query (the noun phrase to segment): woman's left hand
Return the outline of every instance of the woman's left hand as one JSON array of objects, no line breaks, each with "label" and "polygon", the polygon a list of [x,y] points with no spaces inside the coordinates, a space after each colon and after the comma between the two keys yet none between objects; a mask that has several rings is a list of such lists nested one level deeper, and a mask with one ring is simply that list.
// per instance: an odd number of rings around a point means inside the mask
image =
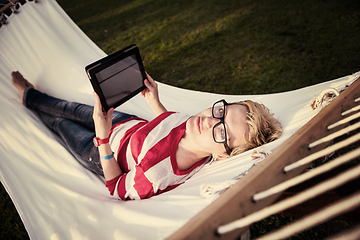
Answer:
[{"label": "woman's left hand", "polygon": [[159,96],[158,90],[158,86],[157,84],[148,73],[146,73],[147,77],[144,82],[146,89],[141,92],[141,94],[144,98],[145,96],[146,101],[152,109],[157,116],[167,111],[160,101]]},{"label": "woman's left hand", "polygon": [[113,108],[109,109],[107,113],[106,114],[102,112],[102,107],[99,96],[94,91],[95,102],[93,114],[93,120],[94,120],[96,136],[101,139],[103,139],[108,138],[112,125],[112,115],[114,111],[114,109]]}]

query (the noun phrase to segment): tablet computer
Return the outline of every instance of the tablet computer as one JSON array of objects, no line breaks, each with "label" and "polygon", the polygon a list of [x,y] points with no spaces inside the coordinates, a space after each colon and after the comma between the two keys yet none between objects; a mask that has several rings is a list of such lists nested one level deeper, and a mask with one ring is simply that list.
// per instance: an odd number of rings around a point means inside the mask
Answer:
[{"label": "tablet computer", "polygon": [[146,74],[142,62],[138,47],[136,45],[132,45],[95,62],[85,67],[85,70],[95,91],[99,96],[104,112],[107,112],[111,107],[115,108],[127,101],[146,88],[143,81],[146,79]]}]

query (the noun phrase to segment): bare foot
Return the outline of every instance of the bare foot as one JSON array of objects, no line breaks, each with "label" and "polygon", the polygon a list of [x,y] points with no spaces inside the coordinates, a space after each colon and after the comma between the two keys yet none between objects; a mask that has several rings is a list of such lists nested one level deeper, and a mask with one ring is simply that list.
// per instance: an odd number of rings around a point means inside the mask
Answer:
[{"label": "bare foot", "polygon": [[29,82],[29,81],[24,78],[20,72],[16,71],[15,71],[11,73],[12,80],[12,84],[16,87],[20,94],[21,103],[23,99],[23,96],[25,89],[29,87],[34,88],[34,85]]}]

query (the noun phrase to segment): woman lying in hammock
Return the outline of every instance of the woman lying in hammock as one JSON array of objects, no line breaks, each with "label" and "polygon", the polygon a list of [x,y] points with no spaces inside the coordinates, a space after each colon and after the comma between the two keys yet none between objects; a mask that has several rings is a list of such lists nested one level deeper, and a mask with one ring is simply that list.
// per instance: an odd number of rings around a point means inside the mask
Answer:
[{"label": "woman lying in hammock", "polygon": [[94,92],[95,102],[94,107],[55,98],[40,92],[18,72],[12,72],[12,84],[18,89],[24,106],[35,111],[47,127],[61,137],[67,148],[83,166],[97,174],[105,177],[107,187],[112,195],[123,200],[148,198],[174,188],[187,180],[201,167],[211,159],[221,160],[277,139],[282,134],[281,125],[264,105],[248,100],[235,103],[228,103],[224,100],[217,101],[213,106],[194,116],[173,112],[168,112],[160,102],[157,85],[153,79],[148,75],[145,84],[147,88],[141,93],[158,117],[150,121],[144,120],[132,115],[115,111],[113,107],[104,115],[98,95]]}]

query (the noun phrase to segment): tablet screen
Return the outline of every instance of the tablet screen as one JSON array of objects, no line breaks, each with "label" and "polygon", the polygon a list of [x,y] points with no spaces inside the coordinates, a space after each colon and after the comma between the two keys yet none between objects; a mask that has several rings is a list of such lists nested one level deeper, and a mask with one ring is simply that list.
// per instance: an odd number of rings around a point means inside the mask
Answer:
[{"label": "tablet screen", "polygon": [[112,106],[120,99],[124,98],[135,91],[143,84],[143,80],[138,63],[137,63],[135,55],[130,55],[132,56],[127,57],[121,61],[114,64],[102,70],[95,74],[96,78],[103,93],[108,106]]},{"label": "tablet screen", "polygon": [[85,69],[95,91],[99,96],[104,112],[107,112],[111,107],[115,108],[133,97],[146,88],[144,84],[144,79],[147,77],[144,69],[139,51],[135,44],[128,47],[97,61],[85,67]]}]

